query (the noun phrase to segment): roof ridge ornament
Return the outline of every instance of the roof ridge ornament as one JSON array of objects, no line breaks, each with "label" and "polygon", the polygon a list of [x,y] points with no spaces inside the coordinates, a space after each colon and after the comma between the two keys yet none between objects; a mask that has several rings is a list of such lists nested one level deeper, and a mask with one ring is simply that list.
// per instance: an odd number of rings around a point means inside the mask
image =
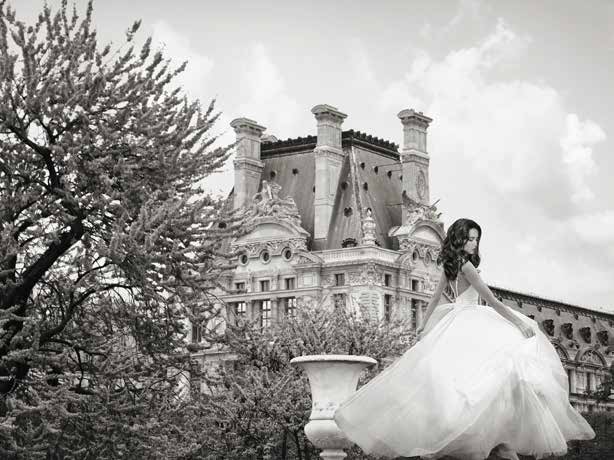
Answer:
[{"label": "roof ridge ornament", "polygon": [[376,236],[375,234],[376,224],[372,216],[371,208],[368,208],[365,216],[362,223],[363,238],[362,245],[368,245],[372,246],[376,245]]}]

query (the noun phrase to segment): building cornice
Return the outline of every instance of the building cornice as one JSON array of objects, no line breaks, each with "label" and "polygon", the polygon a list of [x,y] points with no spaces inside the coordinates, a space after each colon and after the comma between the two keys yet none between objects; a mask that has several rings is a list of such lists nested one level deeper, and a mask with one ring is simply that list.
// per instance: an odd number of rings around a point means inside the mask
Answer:
[{"label": "building cornice", "polygon": [[495,294],[507,299],[511,300],[531,303],[532,305],[544,307],[554,310],[558,309],[565,312],[581,314],[587,316],[597,316],[610,321],[614,321],[614,313],[609,313],[604,311],[594,310],[556,300],[550,299],[533,294],[523,293],[494,285],[489,285]]},{"label": "building cornice", "polygon": [[[358,131],[352,130],[347,130],[342,132],[342,147],[348,147],[354,145],[366,148],[395,160],[400,160],[400,155],[398,149],[398,144]],[[292,153],[310,153],[317,147],[317,136],[311,135],[304,137],[292,138],[270,142],[263,142],[261,145],[261,159],[264,159]]]}]

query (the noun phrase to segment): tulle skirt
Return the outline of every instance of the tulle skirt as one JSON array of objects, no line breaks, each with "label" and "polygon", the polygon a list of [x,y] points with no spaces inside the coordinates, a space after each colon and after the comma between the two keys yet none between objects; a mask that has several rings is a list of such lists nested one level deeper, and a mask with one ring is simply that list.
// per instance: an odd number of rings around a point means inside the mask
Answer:
[{"label": "tulle skirt", "polygon": [[512,312],[535,330],[535,336],[527,339],[519,329],[490,307],[473,304],[445,304],[437,307],[427,323],[424,337],[375,378],[362,387],[339,407],[335,414],[335,421],[350,440],[361,447],[364,452],[384,457],[413,456],[434,459],[448,455],[463,459],[484,460],[495,446],[503,442],[517,453],[534,456],[538,459],[551,455],[564,455],[567,451],[567,441],[592,439],[596,434],[586,420],[570,405],[568,397],[568,377],[553,346],[534,321],[518,312]]}]

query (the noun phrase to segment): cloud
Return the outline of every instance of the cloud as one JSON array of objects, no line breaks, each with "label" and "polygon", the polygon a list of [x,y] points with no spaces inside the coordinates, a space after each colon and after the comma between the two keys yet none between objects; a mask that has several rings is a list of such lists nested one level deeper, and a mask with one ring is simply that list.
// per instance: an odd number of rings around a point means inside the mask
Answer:
[{"label": "cloud", "polygon": [[435,119],[429,130],[431,194],[433,199],[443,198],[439,206],[447,226],[460,217],[471,217],[478,221],[485,231],[483,243],[485,275],[490,282],[587,306],[611,303],[612,288],[607,280],[614,279],[614,209],[600,209],[589,179],[595,174],[597,147],[606,137],[604,130],[594,121],[584,119],[568,108],[568,103],[554,87],[535,81],[506,78],[504,71],[519,62],[530,49],[531,38],[519,35],[502,20],[498,20],[491,31],[470,46],[460,47],[439,58],[417,49],[402,75],[384,84],[379,81],[365,52],[354,50],[352,62],[363,69],[363,86],[370,88],[374,103],[382,113],[412,107]]},{"label": "cloud", "polygon": [[188,37],[171,27],[168,23],[163,20],[158,20],[153,25],[153,41],[154,47],[161,46],[166,57],[172,58],[174,65],[179,66],[183,61],[188,61],[186,70],[178,76],[178,82],[189,96],[200,99],[203,104],[208,104],[207,95],[207,91],[206,82],[214,66],[214,61],[210,58],[199,53],[193,48]]},{"label": "cloud", "polygon": [[[199,99],[203,107],[207,107],[212,97],[211,90],[208,84],[215,66],[213,59],[200,53],[195,49],[187,36],[172,27],[165,21],[160,20],[153,23],[153,49],[161,47],[166,57],[171,58],[175,67],[187,60],[187,67],[177,78],[177,83],[190,99]],[[233,183],[232,157],[221,171],[215,172],[202,181],[205,190],[216,195],[227,195]],[[234,132],[229,126],[231,119],[223,112],[213,127],[210,134],[219,137],[215,145],[220,146],[231,144],[235,139]],[[220,106],[216,106],[218,112]]]},{"label": "cloud", "polygon": [[592,146],[595,144],[605,140],[606,136],[601,127],[592,121],[588,120],[584,122],[580,121],[576,114],[570,113],[566,119],[566,132],[560,142],[563,153],[562,161],[566,165],[570,179],[574,192],[571,198],[574,203],[578,203],[584,201],[591,200],[595,197],[585,179],[596,172],[596,167],[592,156],[593,152]]},{"label": "cloud", "polygon": [[297,120],[301,112],[296,100],[288,91],[282,73],[274,63],[266,46],[261,43],[254,43],[249,47],[244,66],[242,70],[243,74],[241,89],[243,103],[238,106],[238,115],[253,119],[265,126],[274,128],[276,132],[267,132],[268,134],[283,133],[287,135],[296,131]]}]

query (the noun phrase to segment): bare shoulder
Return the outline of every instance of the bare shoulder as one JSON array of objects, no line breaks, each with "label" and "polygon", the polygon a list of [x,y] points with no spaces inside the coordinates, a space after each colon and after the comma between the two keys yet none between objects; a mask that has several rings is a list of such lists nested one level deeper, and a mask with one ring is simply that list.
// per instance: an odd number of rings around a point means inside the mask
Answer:
[{"label": "bare shoulder", "polygon": [[466,276],[475,276],[479,273],[478,272],[476,268],[471,261],[468,260],[462,265],[461,269],[462,273]]}]

